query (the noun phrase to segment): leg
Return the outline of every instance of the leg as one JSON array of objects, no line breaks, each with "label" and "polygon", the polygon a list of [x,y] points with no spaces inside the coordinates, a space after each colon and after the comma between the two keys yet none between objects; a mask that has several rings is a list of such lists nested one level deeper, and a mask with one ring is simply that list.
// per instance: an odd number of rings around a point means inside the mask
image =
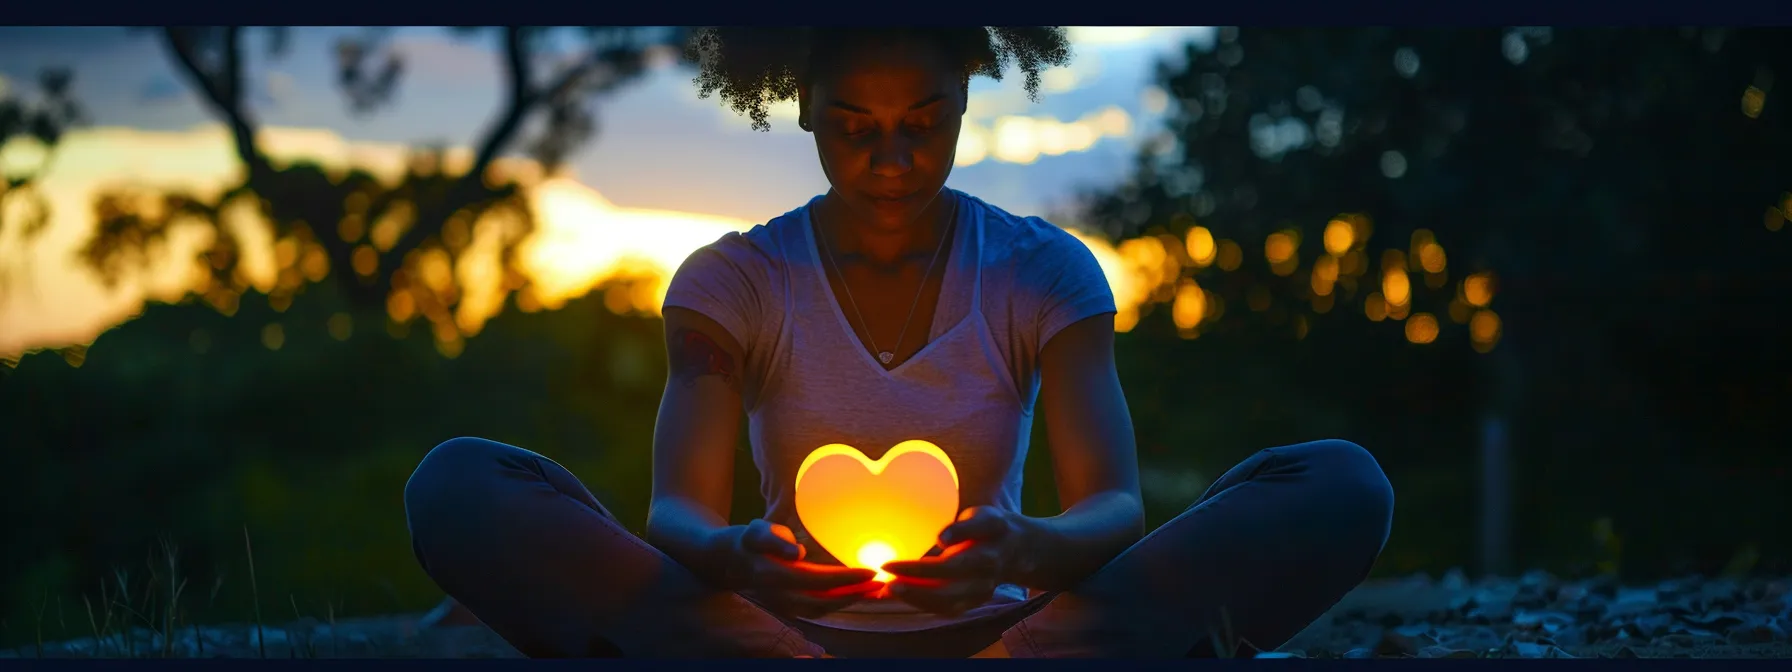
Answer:
[{"label": "leg", "polygon": [[440,444],[426,456],[405,487],[405,507],[415,555],[436,583],[520,651],[532,657],[787,657],[822,653],[795,630],[738,595],[709,588],[687,570],[622,527],[568,471],[542,455],[490,441],[462,438]]},{"label": "leg", "polygon": [[1393,503],[1392,489],[1376,461],[1362,448],[1346,441],[1322,441],[1263,450],[1226,473],[1189,509],[1147,536],[1076,588],[1059,595],[1049,605],[1003,634],[1001,643],[1014,657],[1173,657],[1210,655],[1241,640],[1261,650],[1273,650],[1315,620],[1364,579],[1388,537]]}]

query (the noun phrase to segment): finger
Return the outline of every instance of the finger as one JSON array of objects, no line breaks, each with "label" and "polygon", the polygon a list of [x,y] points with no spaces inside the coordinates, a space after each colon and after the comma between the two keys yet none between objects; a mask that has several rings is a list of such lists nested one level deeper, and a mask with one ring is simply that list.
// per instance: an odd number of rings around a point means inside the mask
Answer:
[{"label": "finger", "polygon": [[919,560],[887,563],[883,570],[894,575],[917,578],[946,579],[968,579],[985,578],[994,571],[995,559],[987,547],[981,547],[976,543],[969,542],[949,548],[937,558],[924,558]]},{"label": "finger", "polygon": [[962,512],[957,521],[943,529],[939,536],[939,542],[942,547],[946,547],[970,540],[993,540],[1005,535],[1008,526],[1005,518],[987,507],[971,507]]},{"label": "finger", "polygon": [[877,574],[870,570],[804,562],[795,562],[772,559],[764,574],[769,585],[788,590],[825,591],[863,583],[871,582]]},{"label": "finger", "polygon": [[[769,555],[786,560],[799,560],[804,552],[803,547],[795,543],[793,538],[787,539],[779,535],[776,528],[782,527],[757,518],[749,524],[746,532],[742,538],[742,543],[746,550]],[[788,528],[783,529],[788,534]]]},{"label": "finger", "polygon": [[794,555],[793,560],[802,560],[806,555],[806,547],[797,541],[794,532],[787,526],[775,523],[769,523],[768,526],[771,533],[778,539],[788,545],[789,548],[794,548]]}]

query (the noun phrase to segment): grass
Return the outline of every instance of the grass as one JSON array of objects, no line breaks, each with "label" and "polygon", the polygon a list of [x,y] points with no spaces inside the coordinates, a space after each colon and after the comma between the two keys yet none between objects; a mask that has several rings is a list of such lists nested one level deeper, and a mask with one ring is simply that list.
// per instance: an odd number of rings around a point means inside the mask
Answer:
[{"label": "grass", "polygon": [[[90,655],[99,657],[148,658],[152,657],[171,658],[190,653],[177,650],[175,643],[183,629],[191,630],[193,641],[192,657],[206,656],[206,638],[198,623],[186,620],[189,579],[182,575],[178,547],[165,537],[150,553],[147,578],[139,583],[124,569],[115,570],[109,580],[101,580],[96,601],[93,595],[84,593],[81,598],[92,643]],[[257,655],[267,658],[266,635],[252,543],[248,528],[243,526],[244,556],[248,564]],[[39,659],[45,655],[44,627],[51,599],[46,589],[35,609],[33,652]],[[68,632],[62,598],[54,598],[57,622],[66,640]],[[226,580],[220,572],[213,584],[209,598],[213,605]],[[303,619],[295,596],[288,596],[296,618]],[[329,607],[329,624],[336,625],[334,604]],[[316,657],[315,647],[307,647],[307,656]]]},{"label": "grass", "polygon": [[[209,656],[315,658],[351,655],[405,656],[417,643],[401,618],[378,618],[351,626],[350,642],[343,641],[339,619],[345,605],[332,598],[309,608],[290,592],[286,603],[294,622],[286,626],[270,625],[267,619],[278,606],[261,600],[258,565],[253,538],[246,524],[242,529],[242,554],[247,567],[248,621],[208,627],[189,617],[194,612],[214,613],[227,582],[223,571],[217,572],[208,591],[195,590],[182,565],[179,548],[165,537],[150,548],[144,571],[117,570],[70,605],[74,614],[66,614],[65,601],[45,588],[23,614],[34,623],[0,621],[0,636],[9,632],[25,636],[10,649],[0,649],[0,657],[201,658]],[[85,615],[85,633],[68,629],[67,615],[78,620]],[[318,630],[318,626],[328,626],[328,642]],[[272,646],[267,636],[276,636]]]}]

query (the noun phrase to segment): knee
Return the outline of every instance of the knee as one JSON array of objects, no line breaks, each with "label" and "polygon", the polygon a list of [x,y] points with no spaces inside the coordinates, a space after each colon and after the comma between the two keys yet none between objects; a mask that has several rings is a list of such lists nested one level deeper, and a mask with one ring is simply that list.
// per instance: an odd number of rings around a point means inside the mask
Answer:
[{"label": "knee", "polygon": [[463,504],[478,499],[486,476],[496,474],[504,461],[522,449],[479,438],[459,437],[441,443],[428,452],[413,472],[405,485],[403,498],[407,516],[413,523],[420,518],[430,518],[451,504]]},{"label": "knee", "polygon": [[1312,474],[1326,483],[1328,506],[1347,511],[1379,535],[1384,542],[1391,524],[1395,498],[1392,486],[1382,468],[1370,452],[1358,444],[1344,440],[1332,439],[1303,444],[1296,448]]}]

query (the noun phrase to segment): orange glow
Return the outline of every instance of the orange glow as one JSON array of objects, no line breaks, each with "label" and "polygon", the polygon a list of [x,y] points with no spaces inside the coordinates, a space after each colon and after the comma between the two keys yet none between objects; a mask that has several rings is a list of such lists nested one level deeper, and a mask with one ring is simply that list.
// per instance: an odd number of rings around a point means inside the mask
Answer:
[{"label": "orange glow", "polygon": [[1422,269],[1430,274],[1442,273],[1446,266],[1446,256],[1442,247],[1435,243],[1426,243],[1419,248],[1418,256]]},{"label": "orange glow", "polygon": [[[333,339],[379,331],[380,314],[333,317],[300,310],[308,283],[331,282],[331,272],[369,279],[392,273],[397,286],[386,298],[387,330],[404,335],[410,322],[422,321],[444,353],[459,353],[490,319],[511,305],[523,312],[553,310],[594,291],[599,304],[621,314],[656,316],[669,278],[691,252],[731,231],[745,231],[757,222],[726,216],[617,206],[569,174],[544,171],[526,159],[502,159],[487,176],[515,175],[524,191],[517,203],[448,217],[438,237],[443,249],[426,246],[400,260],[381,256],[417,218],[414,203],[402,197],[380,212],[371,211],[409,166],[409,148],[347,141],[326,130],[269,127],[259,131],[278,166],[313,160],[335,176],[365,169],[379,181],[344,193],[340,219],[272,223],[255,196],[221,196],[241,178],[227,128],[212,123],[189,132],[172,133],[117,129],[80,129],[63,139],[55,166],[41,183],[55,221],[45,241],[77,241],[97,223],[88,194],[106,184],[148,180],[143,196],[165,188],[218,204],[218,223],[236,236],[241,260],[234,277],[174,277],[191,272],[190,264],[173,263],[130,280],[114,296],[78,268],[43,273],[38,285],[54,294],[27,310],[22,300],[0,305],[0,359],[38,348],[78,344],[137,314],[141,304],[177,300],[177,282],[224,315],[237,314],[248,292],[257,292],[297,330],[279,337]],[[1284,312],[1307,302],[1315,313],[1354,309],[1373,290],[1379,319],[1401,319],[1421,305],[1435,311],[1433,319],[1465,324],[1490,305],[1499,287],[1493,273],[1452,273],[1438,235],[1420,228],[1390,254],[1368,246],[1374,229],[1368,213],[1342,212],[1316,223],[1323,231],[1264,231],[1262,256],[1286,283],[1233,295],[1233,311],[1270,310],[1277,324],[1293,318]],[[1246,260],[1238,240],[1222,240],[1185,212],[1163,232],[1126,240],[1064,227],[1093,253],[1115,294],[1115,330],[1130,331],[1159,304],[1170,314],[1152,318],[1199,327],[1221,319],[1228,301],[1219,294],[1183,284],[1191,270],[1211,267],[1240,272]],[[982,130],[990,160],[1073,151],[1126,126],[1124,114],[1109,110],[1071,124],[1036,118]],[[1762,224],[1771,231],[1783,230],[1792,202],[1790,193],[1770,199]],[[22,254],[66,259],[76,243],[41,242]],[[202,241],[171,238],[165,254],[172,259],[194,258]],[[1435,290],[1455,289],[1449,307],[1425,305],[1418,283]],[[165,216],[166,204],[157,197],[132,205],[149,217]],[[473,152],[458,147],[442,165],[469,165]],[[339,238],[347,254],[332,257],[318,241],[335,244]],[[1397,264],[1405,277],[1391,278],[1382,264]],[[1301,246],[1313,235],[1324,255]],[[249,343],[262,344],[252,324]]]},{"label": "orange glow", "polygon": [[1341,219],[1334,219],[1327,224],[1323,234],[1323,243],[1327,252],[1335,256],[1341,256],[1351,249],[1356,241],[1355,229],[1350,223]]},{"label": "orange glow", "polygon": [[857,557],[859,567],[874,569],[876,573],[873,580],[887,583],[895,577],[882,569],[883,565],[897,558],[896,550],[888,544],[880,541],[871,541],[860,547]]},{"label": "orange glow", "polygon": [[1383,252],[1381,263],[1381,267],[1384,272],[1393,269],[1405,269],[1407,265],[1406,256],[1403,251],[1396,249],[1390,249]]},{"label": "orange glow", "polygon": [[316,244],[310,244],[307,248],[300,263],[301,270],[308,281],[313,282],[319,282],[327,276],[329,269],[329,260],[327,254],[321,246]]},{"label": "orange glow", "polygon": [[919,559],[935,546],[939,533],[957,518],[959,503],[959,479],[950,457],[936,445],[921,439],[901,442],[874,462],[854,447],[832,443],[814,450],[799,467],[795,482],[796,510],[804,528],[829,554],[849,566],[880,571],[878,580],[887,580],[880,567],[889,561]]},{"label": "orange glow", "polygon": [[1471,305],[1477,307],[1484,307],[1490,304],[1494,293],[1492,276],[1485,273],[1476,273],[1465,279],[1463,285],[1463,298]]},{"label": "orange glow", "polygon": [[1365,316],[1372,321],[1377,322],[1381,321],[1387,318],[1387,306],[1385,301],[1379,292],[1375,292],[1370,294],[1365,301]]},{"label": "orange glow", "polygon": [[1776,232],[1782,229],[1785,222],[1785,213],[1779,207],[1769,206],[1766,211],[1764,218],[1764,225],[1767,230]]},{"label": "orange glow", "polygon": [[1410,343],[1425,344],[1432,343],[1439,334],[1439,326],[1435,317],[1428,313],[1419,313],[1413,315],[1405,324],[1405,334]]},{"label": "orange glow", "polygon": [[1476,350],[1484,353],[1489,351],[1497,344],[1502,332],[1501,320],[1492,310],[1481,310],[1476,312],[1470,320],[1469,327],[1471,342]]},{"label": "orange glow", "polygon": [[1185,280],[1178,290],[1172,308],[1173,321],[1179,329],[1186,330],[1192,329],[1200,324],[1205,315],[1206,309],[1206,299],[1205,292],[1192,280]]},{"label": "orange glow", "polygon": [[388,314],[392,321],[399,323],[408,322],[415,314],[416,305],[413,296],[407,291],[396,291],[388,296],[387,304]]},{"label": "orange glow", "polygon": [[1219,244],[1217,259],[1219,267],[1223,270],[1228,271],[1236,270],[1242,262],[1242,250],[1238,244],[1231,240],[1222,240]]},{"label": "orange glow", "polygon": [[1360,250],[1351,250],[1340,259],[1340,272],[1345,276],[1358,276],[1365,272],[1367,264],[1365,254]]},{"label": "orange glow", "polygon": [[1115,326],[1116,332],[1121,333],[1130,332],[1138,323],[1140,315],[1136,308],[1120,308],[1117,312],[1115,318]]},{"label": "orange glow", "polygon": [[363,245],[356,248],[352,255],[351,262],[356,273],[363,276],[372,276],[378,269],[378,254],[371,246]]},{"label": "orange glow", "polygon": [[1213,263],[1217,254],[1217,249],[1215,240],[1210,230],[1200,226],[1194,226],[1188,232],[1186,238],[1186,247],[1188,255],[1196,267],[1201,268],[1207,267]]},{"label": "orange glow", "polygon": [[1403,306],[1409,303],[1411,296],[1410,280],[1405,271],[1397,269],[1389,269],[1384,274],[1382,285],[1382,290],[1389,304],[1397,306]]},{"label": "orange glow", "polygon": [[1335,302],[1335,294],[1326,294],[1313,297],[1312,303],[1314,312],[1322,314],[1328,313],[1334,306]]},{"label": "orange glow", "polygon": [[1449,305],[1449,316],[1452,322],[1459,324],[1465,324],[1469,321],[1473,307],[1464,300],[1458,298],[1451,301]]},{"label": "orange glow", "polygon": [[1291,259],[1295,253],[1295,240],[1291,235],[1285,232],[1277,232],[1269,235],[1266,240],[1265,247],[1265,256],[1267,261],[1272,264],[1282,264]]},{"label": "orange glow", "polygon": [[[346,214],[338,225],[338,235],[344,242],[353,243],[359,241],[365,233],[365,221],[359,214]],[[359,192],[354,192],[347,198],[351,204],[358,195],[364,202],[367,197]]]}]

